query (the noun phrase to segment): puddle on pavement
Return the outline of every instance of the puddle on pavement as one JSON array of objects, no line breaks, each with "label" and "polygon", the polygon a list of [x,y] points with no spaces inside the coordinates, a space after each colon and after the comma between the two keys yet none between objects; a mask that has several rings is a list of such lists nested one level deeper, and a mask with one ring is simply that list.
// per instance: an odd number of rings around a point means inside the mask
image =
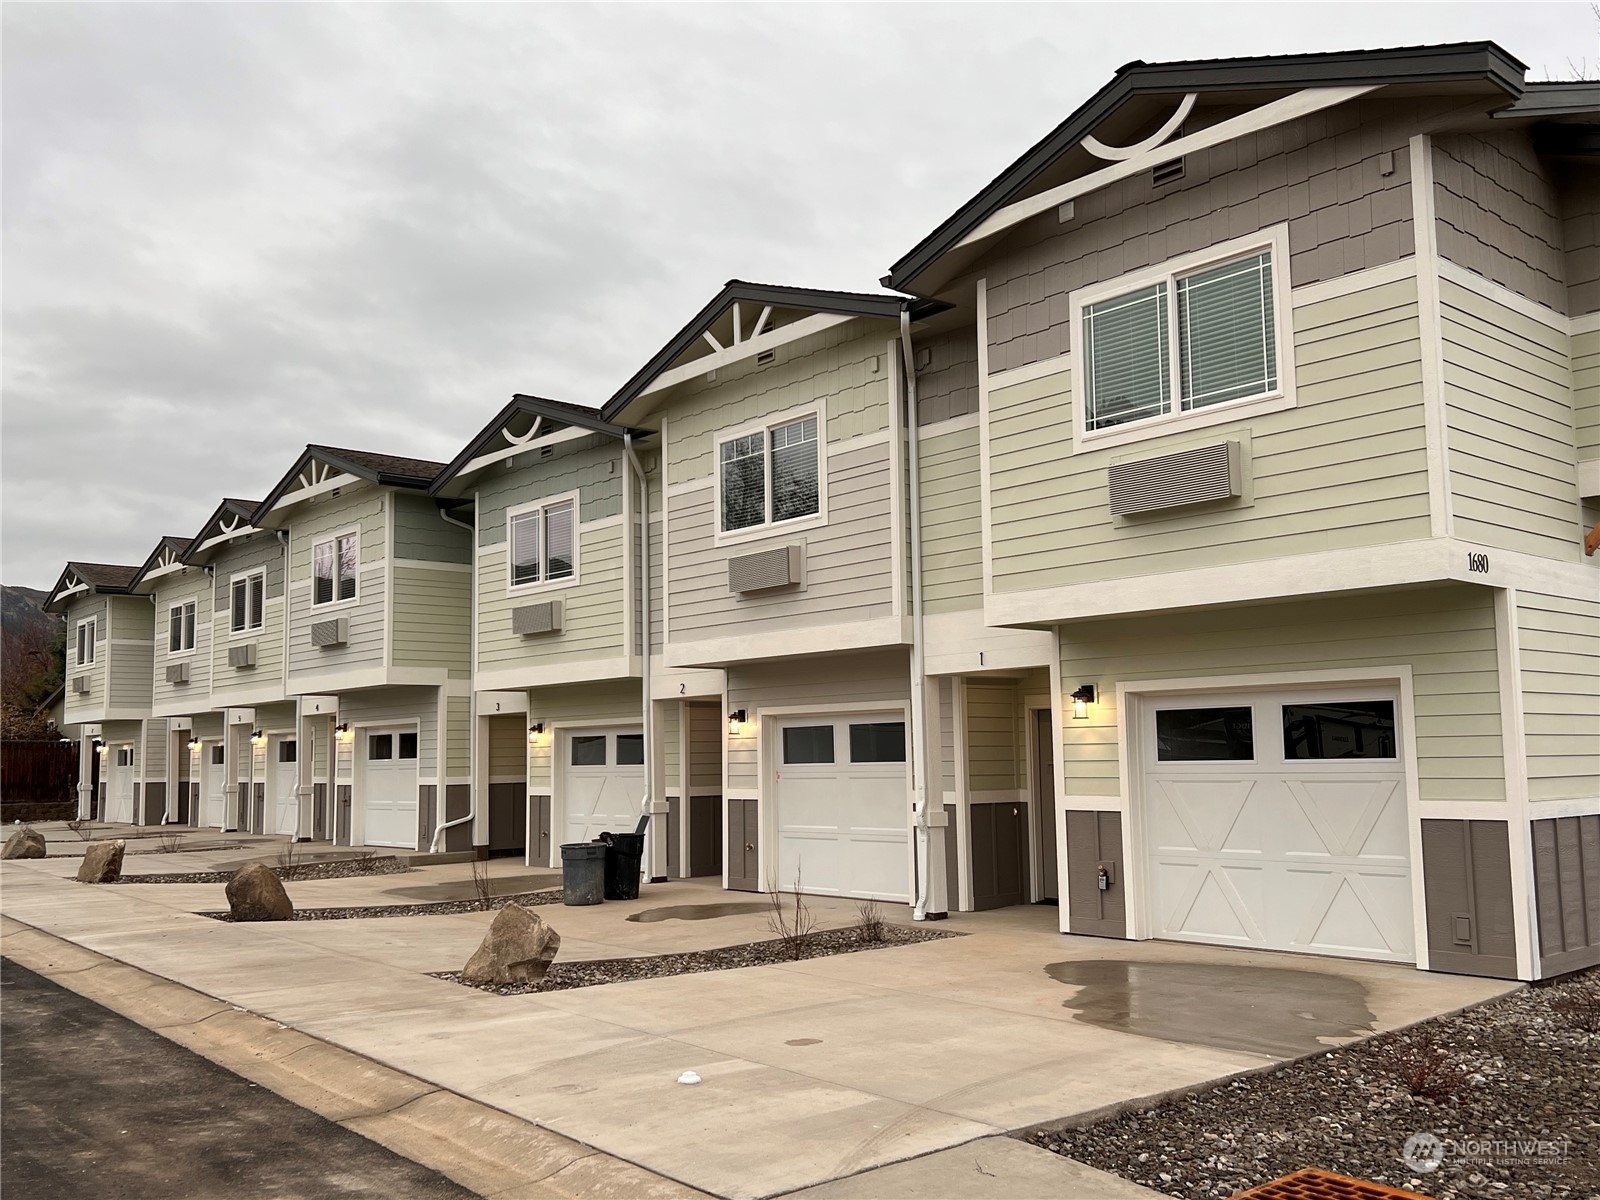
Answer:
[{"label": "puddle on pavement", "polygon": [[1354,980],[1330,974],[1287,968],[1114,960],[1056,962],[1043,968],[1052,979],[1083,990],[1063,1003],[1080,1022],[1158,1039],[1286,1058],[1328,1048],[1327,1039],[1344,1039],[1371,1032],[1375,1016],[1367,1005],[1366,988]]},{"label": "puddle on pavement", "polygon": [[672,920],[694,921],[766,912],[770,908],[768,904],[756,902],[725,902],[700,905],[676,905],[648,909],[629,915],[626,919],[631,922],[650,923]]},{"label": "puddle on pavement", "polygon": [[[385,889],[382,895],[420,902],[441,902],[476,899],[477,891],[472,879],[464,879],[457,881],[444,881],[428,884]],[[561,886],[561,877],[558,871],[540,874],[525,874],[491,877],[492,894],[497,896],[541,890]]]},{"label": "puddle on pavement", "polygon": [[[251,863],[263,863],[274,866],[281,865],[282,860],[279,851],[232,859],[215,865],[207,869],[219,871],[235,870]],[[353,856],[347,851],[334,851],[310,852],[296,851],[293,857],[294,865],[301,865],[331,861],[354,861],[359,856]],[[206,847],[200,846],[192,849],[233,849],[239,847]]]},{"label": "puddle on pavement", "polygon": [[821,1039],[813,1038],[795,1038],[786,1040],[785,1045],[793,1047],[800,1047],[821,1044]]}]

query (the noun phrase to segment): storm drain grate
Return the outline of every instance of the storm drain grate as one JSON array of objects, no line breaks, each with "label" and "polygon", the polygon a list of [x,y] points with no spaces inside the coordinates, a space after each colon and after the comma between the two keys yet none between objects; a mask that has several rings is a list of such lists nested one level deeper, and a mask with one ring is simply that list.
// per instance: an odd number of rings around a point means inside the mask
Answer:
[{"label": "storm drain grate", "polygon": [[1233,1200],[1430,1200],[1416,1193],[1317,1169],[1304,1169],[1236,1195]]}]

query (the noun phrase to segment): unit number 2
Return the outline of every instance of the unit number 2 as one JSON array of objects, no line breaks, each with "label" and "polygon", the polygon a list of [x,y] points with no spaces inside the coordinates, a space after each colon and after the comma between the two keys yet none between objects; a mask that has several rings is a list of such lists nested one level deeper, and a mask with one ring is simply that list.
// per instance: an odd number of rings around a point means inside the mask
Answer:
[{"label": "unit number 2", "polygon": [[1489,557],[1486,553],[1478,552],[1468,552],[1466,558],[1468,571],[1472,573],[1488,573],[1490,569]]}]

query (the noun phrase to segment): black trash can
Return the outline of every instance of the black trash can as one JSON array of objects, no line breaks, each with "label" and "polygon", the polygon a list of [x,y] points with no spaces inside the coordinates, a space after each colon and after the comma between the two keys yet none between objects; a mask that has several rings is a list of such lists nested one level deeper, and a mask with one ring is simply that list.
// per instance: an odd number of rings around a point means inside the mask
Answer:
[{"label": "black trash can", "polygon": [[609,857],[606,846],[600,843],[577,843],[561,845],[563,876],[563,905],[582,906],[600,904],[609,890]]},{"label": "black trash can", "polygon": [[643,833],[608,833],[601,834],[601,841],[605,850],[604,895],[607,900],[636,900],[639,894],[645,838]]}]

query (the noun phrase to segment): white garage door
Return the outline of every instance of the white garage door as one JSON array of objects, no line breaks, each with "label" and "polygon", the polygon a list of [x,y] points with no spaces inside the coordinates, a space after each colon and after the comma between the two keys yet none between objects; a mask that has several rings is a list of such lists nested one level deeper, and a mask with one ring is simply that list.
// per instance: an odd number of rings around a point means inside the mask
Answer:
[{"label": "white garage door", "polygon": [[131,824],[134,819],[134,750],[131,744],[110,745],[106,758],[108,766],[106,821]]},{"label": "white garage door", "polygon": [[562,801],[565,812],[565,843],[591,842],[602,832],[631,832],[637,827],[646,787],[643,738],[640,726],[601,730],[575,731],[567,734],[562,771]]},{"label": "white garage door", "polygon": [[1163,699],[1148,706],[1145,718],[1143,763],[1155,933],[1158,937],[1400,961],[1414,961],[1406,787],[1399,751],[1398,696],[1381,688],[1352,692],[1290,692]]},{"label": "white garage door", "polygon": [[293,738],[276,738],[269,749],[268,762],[269,817],[272,832],[282,835],[293,835],[298,825],[298,780],[297,741]]},{"label": "white garage door", "polygon": [[227,806],[224,745],[220,742],[205,742],[201,751],[201,793],[204,805],[203,824],[213,828],[221,828],[225,821]]},{"label": "white garage door", "polygon": [[365,729],[362,744],[361,781],[365,844],[415,849],[418,837],[418,734],[413,728]]},{"label": "white garage door", "polygon": [[778,724],[775,773],[778,877],[774,882],[780,890],[792,890],[798,877],[805,892],[896,901],[909,900],[908,829],[910,802],[907,787],[905,722],[897,716],[862,714],[853,716],[785,719]]}]

